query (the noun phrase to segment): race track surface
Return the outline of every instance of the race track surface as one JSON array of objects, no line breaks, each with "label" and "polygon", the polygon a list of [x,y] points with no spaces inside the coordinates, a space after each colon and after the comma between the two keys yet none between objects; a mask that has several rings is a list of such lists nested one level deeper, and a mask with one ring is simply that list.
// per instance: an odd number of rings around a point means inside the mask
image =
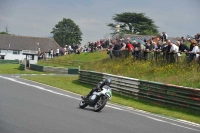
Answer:
[{"label": "race track surface", "polygon": [[0,133],[101,133],[105,132],[106,133],[200,133],[200,128],[199,124],[181,121],[174,119],[167,118],[144,112],[135,110],[121,106],[114,105],[109,103],[101,112],[97,113],[92,110],[92,108],[88,107],[85,109],[79,109],[78,107],[80,96],[72,93],[41,84],[26,80],[21,79],[17,77],[12,77],[8,75],[0,75]]}]

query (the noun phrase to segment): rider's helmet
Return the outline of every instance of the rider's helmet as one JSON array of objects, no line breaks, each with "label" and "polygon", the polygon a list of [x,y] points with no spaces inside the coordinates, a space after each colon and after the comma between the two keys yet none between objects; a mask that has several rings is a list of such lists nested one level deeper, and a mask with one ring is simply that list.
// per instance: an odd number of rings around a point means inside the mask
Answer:
[{"label": "rider's helmet", "polygon": [[111,84],[111,79],[107,78],[106,78],[104,82],[106,86],[107,85],[110,86]]}]

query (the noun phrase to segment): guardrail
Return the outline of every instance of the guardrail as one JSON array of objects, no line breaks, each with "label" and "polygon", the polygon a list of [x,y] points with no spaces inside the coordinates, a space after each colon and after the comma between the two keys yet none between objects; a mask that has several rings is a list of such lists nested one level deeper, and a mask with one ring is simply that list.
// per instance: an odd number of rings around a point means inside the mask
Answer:
[{"label": "guardrail", "polygon": [[55,65],[69,66],[73,66],[76,67],[80,66],[83,62],[77,60],[69,61],[65,60],[67,59],[58,59],[54,58],[56,59],[52,58],[47,58],[49,59],[41,59],[39,62],[46,64]]},{"label": "guardrail", "polygon": [[[113,56],[117,58],[120,57],[124,57],[126,58],[132,56],[136,59],[139,60],[144,60],[151,61],[155,60],[156,62],[159,61],[165,62],[168,63],[177,63],[183,61],[181,62],[185,62],[187,63],[193,61],[191,60],[195,60],[195,57],[193,56],[189,56],[193,53],[178,52],[170,53],[171,52],[155,51],[137,51],[131,52],[127,50],[112,50],[112,52],[107,54],[112,54]],[[200,58],[195,62],[200,63]],[[178,55],[179,53],[179,57]]]},{"label": "guardrail", "polygon": [[91,84],[93,85],[97,85],[97,83],[105,79],[106,78],[110,78],[112,80],[112,84],[111,85],[112,89],[116,92],[133,96],[137,98],[138,93],[139,89],[138,90],[139,80],[137,79],[124,77],[122,76],[118,76],[110,74],[102,73],[97,72],[89,71],[80,70],[79,74],[79,81],[85,83]]},{"label": "guardrail", "polygon": [[32,70],[44,72],[58,73],[61,74],[78,74],[79,72],[79,68],[69,68],[57,67],[47,66],[43,66],[35,64],[30,64],[30,69]]},{"label": "guardrail", "polygon": [[0,64],[19,64],[19,60],[6,60],[0,59]]},{"label": "guardrail", "polygon": [[85,83],[92,84],[90,85],[95,85],[100,81],[104,80],[107,77],[111,78],[112,80],[111,88],[116,92],[135,97],[135,98],[144,99],[150,101],[154,103],[160,103],[168,105],[178,106],[184,108],[188,108],[200,111],[200,89],[173,85],[169,84],[164,84],[159,82],[155,82],[131,78],[120,76],[113,75],[105,73],[96,72],[92,71],[80,70],[79,75],[79,81]]}]

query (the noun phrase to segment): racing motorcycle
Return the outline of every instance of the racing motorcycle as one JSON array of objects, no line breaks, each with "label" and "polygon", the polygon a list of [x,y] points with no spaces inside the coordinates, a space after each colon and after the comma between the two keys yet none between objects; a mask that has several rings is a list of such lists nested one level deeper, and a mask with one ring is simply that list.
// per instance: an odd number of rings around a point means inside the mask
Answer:
[{"label": "racing motorcycle", "polygon": [[112,92],[110,87],[106,85],[105,85],[102,87],[103,88],[95,92],[93,92],[91,96],[90,95],[88,99],[84,99],[82,98],[79,104],[79,107],[82,109],[89,105],[91,107],[93,107],[95,112],[98,112],[103,109],[107,102],[108,101],[110,100],[112,96]]}]

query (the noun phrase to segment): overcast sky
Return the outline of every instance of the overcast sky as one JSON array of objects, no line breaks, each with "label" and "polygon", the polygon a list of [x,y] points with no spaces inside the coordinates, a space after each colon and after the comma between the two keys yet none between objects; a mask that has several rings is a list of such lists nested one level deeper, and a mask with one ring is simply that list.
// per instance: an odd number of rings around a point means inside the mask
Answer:
[{"label": "overcast sky", "polygon": [[111,32],[109,27],[105,24],[112,22],[112,15],[125,12],[131,12],[144,13],[155,21],[155,24],[159,27],[159,31],[166,31],[169,36],[173,37],[177,37],[189,35],[193,35],[200,32],[200,0],[0,0],[0,31],[4,31],[7,24],[11,34],[26,36],[45,37],[49,36],[52,29],[55,25],[64,18],[69,18],[73,20],[80,28],[83,33],[83,39],[82,43],[84,44],[89,41],[95,41],[104,38],[106,34]]}]

